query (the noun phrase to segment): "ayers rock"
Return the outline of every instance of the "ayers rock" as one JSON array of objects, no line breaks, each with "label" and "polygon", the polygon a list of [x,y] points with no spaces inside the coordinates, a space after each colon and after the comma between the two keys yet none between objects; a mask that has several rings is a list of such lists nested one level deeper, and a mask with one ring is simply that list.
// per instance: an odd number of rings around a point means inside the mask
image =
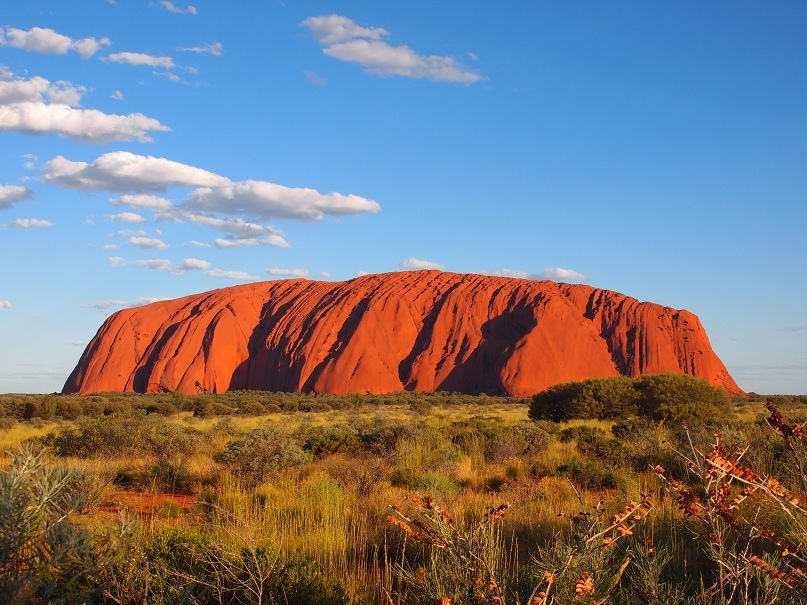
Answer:
[{"label": "ayers rock", "polygon": [[530,395],[561,382],[622,374],[630,376],[668,371],[691,374],[734,393],[742,393],[712,349],[699,319],[693,313],[637,300],[618,293],[582,285],[434,271],[417,271],[370,275],[339,283],[295,279],[240,285],[119,311],[109,317],[89,344],[64,387],[64,393],[177,391],[190,394],[242,389],[328,393],[385,393],[405,390]]}]

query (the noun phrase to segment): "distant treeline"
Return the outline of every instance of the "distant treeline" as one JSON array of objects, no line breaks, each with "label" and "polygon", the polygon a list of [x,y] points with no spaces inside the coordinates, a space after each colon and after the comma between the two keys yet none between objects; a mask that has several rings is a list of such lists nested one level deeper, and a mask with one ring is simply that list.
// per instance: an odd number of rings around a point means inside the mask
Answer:
[{"label": "distant treeline", "polygon": [[[426,412],[433,406],[481,404],[531,405],[531,418],[558,421],[574,419],[616,419],[639,416],[657,419],[686,419],[722,416],[729,410],[731,398],[721,389],[688,375],[664,373],[630,378],[622,376],[592,379],[556,385],[531,397],[473,395],[440,391],[429,393],[401,392],[378,395],[354,393],[341,395],[239,390],[218,394],[204,393],[191,396],[177,392],[146,394],[110,392],[87,395],[37,394],[0,394],[0,419],[23,421],[36,419],[51,420],[55,419],[74,420],[80,417],[95,417],[136,410],[168,416],[181,412],[191,412],[198,417],[223,416],[235,414],[256,416],[284,412],[320,412],[353,408],[408,405]],[[807,406],[807,395],[760,395],[752,392],[745,401],[771,401],[781,407]]]},{"label": "distant treeline", "polygon": [[191,412],[198,417],[221,416],[236,414],[256,416],[284,412],[320,412],[353,408],[408,405],[426,412],[434,405],[502,404],[527,405],[529,398],[464,394],[444,392],[423,393],[405,392],[376,395],[354,393],[339,395],[239,390],[218,394],[188,395],[176,392],[147,394],[109,392],[89,395],[35,394],[0,394],[0,419],[18,420],[51,419],[75,420],[80,417],[95,417],[136,410],[168,416],[181,412]]}]

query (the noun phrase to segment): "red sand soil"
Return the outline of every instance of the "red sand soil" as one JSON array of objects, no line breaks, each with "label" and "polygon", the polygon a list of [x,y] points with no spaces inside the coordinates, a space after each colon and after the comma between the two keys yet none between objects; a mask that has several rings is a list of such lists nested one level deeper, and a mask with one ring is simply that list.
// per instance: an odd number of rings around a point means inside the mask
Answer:
[{"label": "red sand soil", "polygon": [[185,510],[193,508],[197,501],[196,496],[189,492],[177,492],[170,494],[155,494],[150,492],[125,490],[111,493],[105,498],[105,502],[99,509],[104,512],[117,512],[121,510],[146,516],[151,515],[158,506],[165,503],[172,503]]},{"label": "red sand soil", "polygon": [[735,394],[741,391],[711,347],[701,323],[694,314],[583,285],[432,271],[416,271],[363,276],[346,282],[325,282],[296,279],[247,284],[119,311],[105,321],[64,386],[64,393],[176,391],[191,394],[241,389],[325,393],[365,393],[450,391],[528,396],[557,383],[601,377],[670,371],[694,375]]}]

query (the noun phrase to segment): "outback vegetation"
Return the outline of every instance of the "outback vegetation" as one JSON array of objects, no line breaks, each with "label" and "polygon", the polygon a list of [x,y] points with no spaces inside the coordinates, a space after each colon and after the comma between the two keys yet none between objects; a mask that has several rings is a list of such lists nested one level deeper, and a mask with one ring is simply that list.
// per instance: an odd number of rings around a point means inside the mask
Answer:
[{"label": "outback vegetation", "polygon": [[559,385],[530,398],[471,396],[448,393],[332,396],[258,392],[189,396],[177,394],[0,395],[0,441],[6,454],[0,466],[0,602],[67,603],[455,604],[644,603],[669,605],[705,603],[801,603],[807,598],[807,444],[803,431],[807,396],[729,399],[723,391],[686,376],[667,374],[636,378],[609,378]]}]

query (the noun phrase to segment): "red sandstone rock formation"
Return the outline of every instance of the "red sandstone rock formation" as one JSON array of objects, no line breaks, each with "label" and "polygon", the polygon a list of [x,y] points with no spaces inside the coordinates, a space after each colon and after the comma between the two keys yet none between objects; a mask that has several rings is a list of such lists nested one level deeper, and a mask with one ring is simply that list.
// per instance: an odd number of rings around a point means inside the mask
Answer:
[{"label": "red sandstone rock formation", "polygon": [[668,371],[692,374],[735,393],[741,392],[713,350],[697,317],[691,313],[637,300],[614,292],[581,285],[430,271],[416,271],[364,276],[345,282],[286,280],[241,285],[117,312],[102,325],[63,388],[65,394],[114,391],[199,393],[244,389],[330,393],[381,393],[408,390],[531,395],[556,383],[622,374],[630,376]]}]

